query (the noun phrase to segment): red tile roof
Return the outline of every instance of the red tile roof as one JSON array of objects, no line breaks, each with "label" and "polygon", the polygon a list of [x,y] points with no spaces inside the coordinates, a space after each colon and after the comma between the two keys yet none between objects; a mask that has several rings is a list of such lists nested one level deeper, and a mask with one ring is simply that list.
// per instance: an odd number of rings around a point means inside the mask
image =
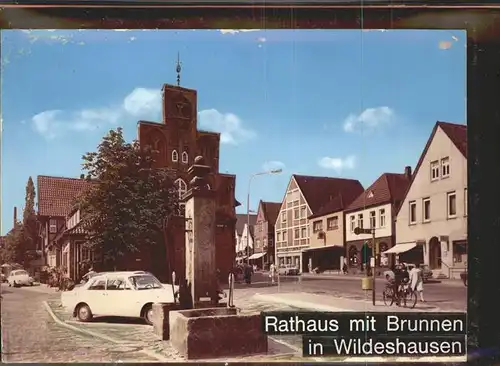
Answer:
[{"label": "red tile roof", "polygon": [[388,173],[384,173],[370,186],[351,203],[346,209],[347,212],[389,203],[394,204],[398,206],[403,198],[410,183],[411,177],[404,174]]},{"label": "red tile roof", "polygon": [[456,124],[447,122],[440,122],[438,121],[436,125],[440,127],[447,135],[461,153],[467,158],[467,125]]},{"label": "red tile roof", "polygon": [[[429,147],[434,137],[438,127],[440,127],[443,131],[450,139],[467,160],[467,126],[462,124],[451,123],[449,122],[437,121],[427,142],[416,166],[414,172],[412,176],[412,180],[405,193],[401,201],[405,199],[408,192],[413,182],[423,161]],[[397,210],[396,215],[398,214],[401,206]]]},{"label": "red tile roof", "polygon": [[86,180],[83,179],[47,176],[37,176],[38,208],[38,214],[41,216],[62,217],[66,217],[71,211],[76,198],[81,193],[92,184]]},{"label": "red tile roof", "polygon": [[358,180],[340,178],[311,176],[293,175],[295,180],[310,208],[312,212],[312,217],[323,215],[343,209],[347,202],[351,202],[356,197],[364,190],[361,184]]},{"label": "red tile roof", "polygon": [[279,213],[281,207],[281,203],[277,202],[269,202],[261,201],[260,203],[262,206],[263,211],[264,215],[266,221],[272,225],[275,223]]}]

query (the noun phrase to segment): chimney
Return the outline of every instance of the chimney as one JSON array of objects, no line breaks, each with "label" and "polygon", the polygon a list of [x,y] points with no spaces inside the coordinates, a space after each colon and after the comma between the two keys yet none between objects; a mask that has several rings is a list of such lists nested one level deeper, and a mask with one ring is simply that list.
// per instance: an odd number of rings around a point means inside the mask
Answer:
[{"label": "chimney", "polygon": [[411,167],[412,166],[406,166],[404,172],[405,175],[407,179],[411,179],[412,172]]},{"label": "chimney", "polygon": [[13,222],[14,226],[16,225],[17,221],[17,207],[14,207],[13,216],[14,221]]},{"label": "chimney", "polygon": [[81,180],[85,179],[85,175],[83,174],[81,174],[80,177],[80,179],[83,179]]}]

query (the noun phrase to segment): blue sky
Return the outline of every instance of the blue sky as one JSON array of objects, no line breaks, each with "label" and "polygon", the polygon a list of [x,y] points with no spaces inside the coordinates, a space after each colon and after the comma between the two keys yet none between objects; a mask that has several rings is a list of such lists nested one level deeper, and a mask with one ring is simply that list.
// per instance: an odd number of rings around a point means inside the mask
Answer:
[{"label": "blue sky", "polygon": [[260,176],[252,182],[250,208],[256,211],[258,200],[281,201],[291,174],[300,174],[357,178],[366,187],[384,172],[402,172],[407,164],[414,167],[436,120],[465,123],[465,31],[439,31],[241,30],[127,31],[112,30],[30,31],[2,31],[2,58],[2,235],[12,227],[12,211],[14,206],[22,209],[27,179],[39,175],[78,177],[81,172],[81,155],[94,150],[102,137],[111,128],[122,126],[129,141],[136,137],[138,119],[161,121],[160,89],[163,83],[175,84],[175,63],[179,51],[183,65],[181,86],[198,90],[198,127],[221,132],[220,171],[237,175],[237,199],[244,204],[238,210],[244,213],[249,175],[275,167],[284,168],[282,175]]}]

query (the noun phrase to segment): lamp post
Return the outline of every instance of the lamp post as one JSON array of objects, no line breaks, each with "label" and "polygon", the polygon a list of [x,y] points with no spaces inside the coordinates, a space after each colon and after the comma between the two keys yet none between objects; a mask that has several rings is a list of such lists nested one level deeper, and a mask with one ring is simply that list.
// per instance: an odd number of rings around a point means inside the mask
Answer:
[{"label": "lamp post", "polygon": [[252,174],[249,179],[247,195],[247,234],[246,243],[247,245],[246,250],[247,260],[247,264],[249,264],[249,256],[250,256],[249,252],[250,252],[249,246],[250,224],[250,193],[251,183],[254,177],[263,175],[276,174],[280,174],[282,171],[281,167],[280,169],[276,169],[257,173]]},{"label": "lamp post", "polygon": [[375,305],[376,300],[375,279],[376,279],[375,272],[375,258],[377,254],[376,252],[375,233],[375,228],[364,229],[362,228],[357,227],[353,230],[355,235],[366,234],[371,234],[372,236],[372,256],[370,259],[370,266],[372,270],[372,304]]}]

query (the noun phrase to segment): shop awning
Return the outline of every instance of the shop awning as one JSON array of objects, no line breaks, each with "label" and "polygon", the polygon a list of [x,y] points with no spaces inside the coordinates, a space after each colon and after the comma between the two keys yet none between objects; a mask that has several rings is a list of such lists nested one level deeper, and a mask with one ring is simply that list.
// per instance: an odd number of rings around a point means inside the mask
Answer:
[{"label": "shop awning", "polygon": [[302,252],[309,252],[325,250],[332,249],[339,249],[343,250],[345,248],[341,245],[332,244],[334,245],[330,245],[319,247],[315,247],[304,249],[303,248]]},{"label": "shop awning", "polygon": [[254,259],[258,259],[263,257],[266,253],[256,253],[252,254],[249,258],[250,260]]},{"label": "shop awning", "polygon": [[382,253],[384,254],[396,254],[406,252],[412,249],[417,246],[417,243],[415,242],[411,242],[413,243],[407,243],[397,244],[391,248]]}]

